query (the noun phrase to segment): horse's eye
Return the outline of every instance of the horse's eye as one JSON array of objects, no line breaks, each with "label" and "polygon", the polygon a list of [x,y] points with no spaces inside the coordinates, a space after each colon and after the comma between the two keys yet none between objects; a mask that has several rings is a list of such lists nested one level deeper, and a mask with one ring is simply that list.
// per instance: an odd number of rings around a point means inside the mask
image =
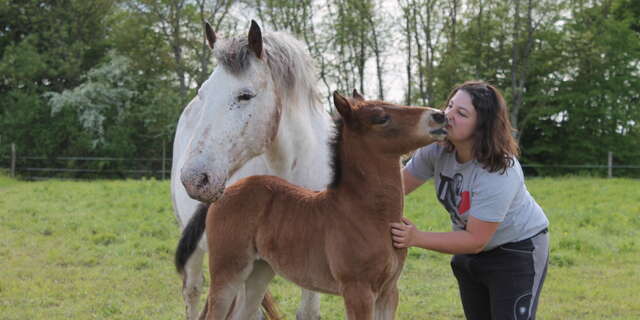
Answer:
[{"label": "horse's eye", "polygon": [[386,115],[374,116],[372,119],[372,124],[377,125],[382,125],[387,124],[390,120],[390,116],[385,114]]},{"label": "horse's eye", "polygon": [[242,92],[244,93],[239,94],[237,98],[240,101],[247,101],[255,97],[255,94],[247,92]]}]

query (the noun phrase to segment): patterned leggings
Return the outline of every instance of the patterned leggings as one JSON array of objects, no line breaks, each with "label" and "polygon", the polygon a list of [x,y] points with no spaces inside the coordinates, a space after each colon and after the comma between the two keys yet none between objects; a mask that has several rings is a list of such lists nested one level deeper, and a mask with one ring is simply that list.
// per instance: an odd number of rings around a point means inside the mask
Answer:
[{"label": "patterned leggings", "polygon": [[546,230],[528,239],[502,245],[494,249],[476,254],[468,254],[454,255],[451,261],[452,270],[457,279],[465,315],[468,320],[534,320],[539,296],[545,277],[548,265],[549,237]]}]

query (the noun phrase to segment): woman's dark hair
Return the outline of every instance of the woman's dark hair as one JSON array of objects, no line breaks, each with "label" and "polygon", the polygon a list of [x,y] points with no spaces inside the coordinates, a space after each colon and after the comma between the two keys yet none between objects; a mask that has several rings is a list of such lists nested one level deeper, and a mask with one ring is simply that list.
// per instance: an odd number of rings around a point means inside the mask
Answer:
[{"label": "woman's dark hair", "polygon": [[[515,157],[519,156],[519,147],[512,134],[515,131],[511,124],[505,100],[499,90],[493,86],[483,81],[467,81],[453,89],[446,101],[443,110],[447,107],[451,99],[460,89],[470,95],[472,103],[477,113],[476,126],[474,134],[473,153],[476,160],[484,166],[484,168],[491,172],[505,172],[507,168],[513,166]],[[451,142],[445,141],[447,149],[450,153],[454,150],[454,146]]]}]

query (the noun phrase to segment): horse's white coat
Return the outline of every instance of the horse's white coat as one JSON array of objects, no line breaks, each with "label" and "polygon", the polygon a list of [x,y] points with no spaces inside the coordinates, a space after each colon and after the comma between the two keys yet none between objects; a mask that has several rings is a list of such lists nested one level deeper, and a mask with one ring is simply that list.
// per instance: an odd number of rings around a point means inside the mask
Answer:
[{"label": "horse's white coat", "polygon": [[[277,51],[271,57],[281,57],[284,51],[289,57],[268,63],[253,56],[246,71],[233,73],[222,65],[217,66],[207,81],[203,84],[198,93],[184,110],[179,120],[174,141],[171,188],[175,214],[183,229],[189,221],[200,203],[190,197],[185,185],[203,199],[217,199],[225,187],[244,177],[260,174],[275,175],[306,188],[318,190],[324,189],[331,179],[329,141],[333,127],[328,113],[320,104],[319,95],[315,88],[315,73],[305,49],[301,43],[287,35],[276,33],[271,35],[264,49]],[[207,241],[203,238],[199,243],[199,249],[192,255],[185,268],[183,293],[187,307],[187,317],[194,320],[198,313],[196,308],[202,283],[202,263]],[[319,315],[319,296],[315,293],[304,292],[297,318],[312,319]],[[295,83],[282,83],[281,79],[289,78],[271,74],[273,64],[282,67],[287,63],[298,63],[289,67],[294,76]],[[189,174],[200,170],[207,172],[209,184],[207,190],[198,189],[197,177]],[[285,49],[280,52],[277,47],[269,47],[269,43],[283,43]],[[238,98],[243,94],[256,95],[248,100]]]}]

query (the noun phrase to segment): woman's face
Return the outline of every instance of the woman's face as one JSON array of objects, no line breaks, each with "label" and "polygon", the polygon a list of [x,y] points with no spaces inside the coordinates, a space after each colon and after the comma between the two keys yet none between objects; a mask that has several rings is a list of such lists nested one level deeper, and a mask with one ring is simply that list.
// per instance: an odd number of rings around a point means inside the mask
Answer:
[{"label": "woman's face", "polygon": [[466,92],[462,90],[458,90],[454,96],[450,100],[445,110],[445,114],[448,120],[447,131],[448,131],[447,136],[448,140],[455,144],[469,141],[473,136],[476,125],[477,113],[474,106],[472,105],[471,96]]}]

